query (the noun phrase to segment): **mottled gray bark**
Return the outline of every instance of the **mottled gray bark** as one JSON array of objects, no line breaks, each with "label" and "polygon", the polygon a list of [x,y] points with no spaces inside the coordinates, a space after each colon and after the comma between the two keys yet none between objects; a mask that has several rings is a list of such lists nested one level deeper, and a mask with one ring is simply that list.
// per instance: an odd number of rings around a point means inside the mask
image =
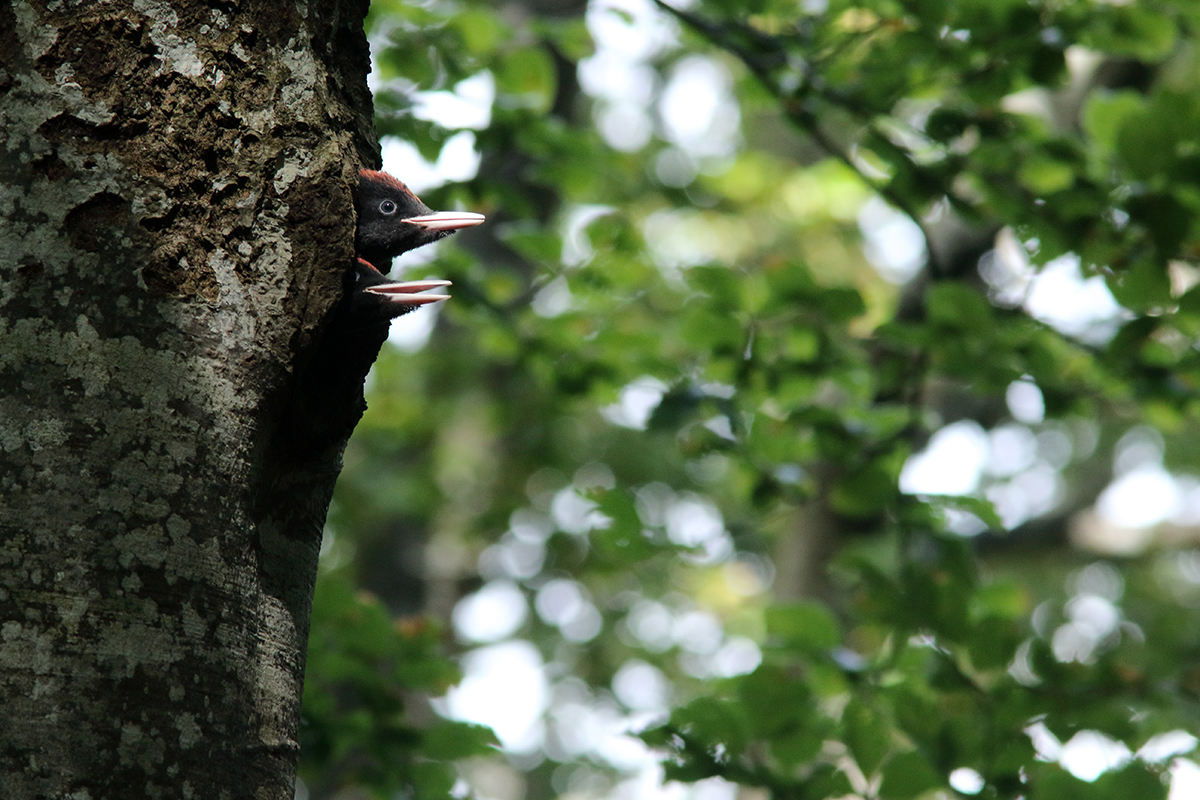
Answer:
[{"label": "mottled gray bark", "polygon": [[312,435],[302,400],[304,366],[353,256],[352,177],[373,159],[362,0],[298,0],[280,3],[141,0],[0,2],[0,798],[291,798],[297,750],[296,729],[309,606],[321,529],[351,417]]}]

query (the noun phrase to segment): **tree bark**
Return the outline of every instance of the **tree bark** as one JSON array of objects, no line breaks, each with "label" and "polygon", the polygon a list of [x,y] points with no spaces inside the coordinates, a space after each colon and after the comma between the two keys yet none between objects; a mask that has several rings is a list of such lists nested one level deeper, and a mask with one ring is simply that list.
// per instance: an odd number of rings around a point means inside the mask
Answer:
[{"label": "tree bark", "polygon": [[346,439],[361,410],[355,402],[324,417],[310,394],[321,384],[320,335],[353,258],[353,180],[359,166],[376,166],[363,21],[367,0],[273,3],[125,0],[104,3],[16,2],[0,5],[0,798],[292,798],[297,750],[296,729],[312,588],[325,513]]}]

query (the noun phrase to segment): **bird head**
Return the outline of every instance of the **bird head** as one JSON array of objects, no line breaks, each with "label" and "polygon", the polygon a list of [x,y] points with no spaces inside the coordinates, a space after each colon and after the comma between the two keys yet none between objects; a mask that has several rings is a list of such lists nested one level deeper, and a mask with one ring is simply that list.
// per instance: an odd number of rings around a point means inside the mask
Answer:
[{"label": "bird head", "polygon": [[432,212],[404,183],[384,172],[364,170],[360,172],[356,204],[357,219],[356,240],[357,254],[383,273],[390,270],[392,258],[403,253],[445,237],[462,228],[478,225],[484,221],[483,215],[470,212]]},{"label": "bird head", "polygon": [[392,282],[365,260],[359,257],[353,270],[347,274],[346,296],[350,305],[349,316],[360,327],[386,322],[426,304],[436,303],[448,299],[446,294],[421,294],[427,290],[450,286],[450,281],[433,279],[402,282]]}]

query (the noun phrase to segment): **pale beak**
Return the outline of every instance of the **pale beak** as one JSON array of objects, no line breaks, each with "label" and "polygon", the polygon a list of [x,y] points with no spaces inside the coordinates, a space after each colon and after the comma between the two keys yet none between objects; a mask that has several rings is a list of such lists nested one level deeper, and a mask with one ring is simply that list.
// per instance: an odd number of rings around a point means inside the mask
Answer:
[{"label": "pale beak", "polygon": [[437,212],[426,215],[404,219],[403,222],[414,224],[431,231],[451,231],[479,225],[485,221],[484,215],[472,212],[458,211],[449,211],[447,212]]},{"label": "pale beak", "polygon": [[451,285],[451,281],[441,280],[419,280],[417,281],[382,284],[366,288],[365,291],[384,296],[393,304],[405,306],[418,306],[443,301],[449,299],[449,295],[443,294],[415,294],[427,290]]}]

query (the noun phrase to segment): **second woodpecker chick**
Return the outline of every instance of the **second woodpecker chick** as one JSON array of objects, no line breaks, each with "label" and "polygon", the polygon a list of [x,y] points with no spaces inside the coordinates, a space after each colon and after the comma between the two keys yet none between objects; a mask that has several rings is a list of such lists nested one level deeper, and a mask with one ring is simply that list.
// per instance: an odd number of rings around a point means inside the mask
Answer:
[{"label": "second woodpecker chick", "polygon": [[349,318],[358,326],[370,325],[388,321],[426,304],[434,303],[448,299],[447,294],[418,294],[430,289],[438,289],[451,285],[449,280],[422,280],[403,282],[392,282],[364,259],[358,258],[354,269],[347,279],[348,284],[346,295],[349,299]]},{"label": "second woodpecker chick", "polygon": [[482,224],[484,216],[468,212],[432,212],[400,181],[384,172],[361,170],[356,198],[356,263],[343,274],[343,294],[329,314],[314,343],[297,364],[296,375],[278,438],[280,458],[297,461],[315,459],[339,469],[343,445],[366,408],[363,392],[364,379],[388,334],[390,321],[421,306],[445,300],[449,296],[433,291],[451,284],[443,280],[393,281],[386,277],[395,256],[440,239],[460,229]]}]

